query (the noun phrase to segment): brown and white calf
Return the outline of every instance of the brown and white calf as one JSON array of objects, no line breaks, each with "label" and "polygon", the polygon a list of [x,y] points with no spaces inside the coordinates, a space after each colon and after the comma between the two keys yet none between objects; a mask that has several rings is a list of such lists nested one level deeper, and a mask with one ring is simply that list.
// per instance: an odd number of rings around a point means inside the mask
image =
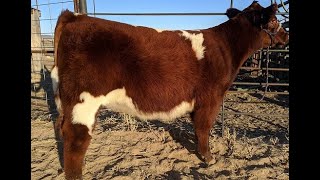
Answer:
[{"label": "brown and white calf", "polygon": [[55,66],[51,74],[56,95],[56,101],[60,114],[57,123],[61,131],[64,142],[64,171],[67,179],[82,178],[82,163],[94,129],[95,117],[100,106],[105,106],[115,111],[128,113],[142,119],[153,119],[170,120],[190,112],[198,142],[198,152],[207,163],[213,158],[209,149],[209,132],[213,125],[223,98],[236,76],[240,68],[248,57],[260,48],[288,43],[288,34],[280,25],[275,16],[277,5],[272,5],[266,8],[261,7],[257,2],[253,2],[250,6],[242,11],[235,9],[228,9],[226,13],[230,20],[215,27],[194,31],[189,30],[175,31],[161,31],[145,27],[138,27],[122,23],[105,20],[84,15],[75,15],[69,11],[63,11],[58,20],[55,33]]}]

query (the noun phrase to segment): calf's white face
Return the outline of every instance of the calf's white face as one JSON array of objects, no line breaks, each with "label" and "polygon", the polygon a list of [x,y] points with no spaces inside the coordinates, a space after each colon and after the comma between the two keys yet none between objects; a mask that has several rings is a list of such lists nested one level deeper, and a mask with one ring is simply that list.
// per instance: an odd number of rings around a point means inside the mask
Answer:
[{"label": "calf's white face", "polygon": [[154,119],[167,120],[171,120],[181,116],[187,113],[192,111],[194,107],[194,99],[191,103],[183,101],[168,112],[157,112],[147,113],[140,110],[134,104],[131,98],[126,95],[126,91],[124,87],[121,89],[116,89],[110,92],[106,95],[102,95],[97,97],[92,96],[90,93],[86,92],[81,93],[80,98],[81,103],[76,104],[73,109],[72,116],[73,117],[72,122],[74,124],[79,124],[86,125],[89,130],[89,134],[91,135],[93,126],[95,121],[95,115],[101,105],[105,106],[113,111],[122,112],[136,116],[143,120],[150,120]]}]

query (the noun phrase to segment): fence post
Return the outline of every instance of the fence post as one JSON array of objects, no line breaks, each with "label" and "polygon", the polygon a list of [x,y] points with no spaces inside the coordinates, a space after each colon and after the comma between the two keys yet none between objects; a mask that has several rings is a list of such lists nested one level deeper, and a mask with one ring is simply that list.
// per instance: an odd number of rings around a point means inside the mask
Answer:
[{"label": "fence post", "polygon": [[225,126],[224,121],[225,120],[224,116],[225,112],[224,103],[224,98],[226,97],[223,97],[222,108],[221,120],[222,122],[222,137],[224,137],[224,131],[225,127],[223,126]]},{"label": "fence post", "polygon": [[[31,50],[33,51],[32,54],[32,68],[31,66],[32,73],[37,73],[32,75],[37,76],[38,76],[41,70],[42,55],[41,50],[43,49],[42,46],[42,42],[40,24],[40,17],[41,15],[40,10],[36,9],[31,9]],[[38,50],[40,52],[35,52]],[[38,75],[35,74],[39,73],[38,74]],[[39,78],[41,77],[36,77]]]},{"label": "fence post", "polygon": [[79,10],[81,14],[87,14],[87,5],[86,0],[79,0]]},{"label": "fence post", "polygon": [[79,0],[73,0],[74,4],[74,11],[75,13],[79,13]]}]

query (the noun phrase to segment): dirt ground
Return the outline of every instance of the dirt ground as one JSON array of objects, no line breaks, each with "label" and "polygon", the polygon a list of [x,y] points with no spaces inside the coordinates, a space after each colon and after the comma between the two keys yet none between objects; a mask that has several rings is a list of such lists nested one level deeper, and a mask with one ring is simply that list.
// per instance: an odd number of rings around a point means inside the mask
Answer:
[{"label": "dirt ground", "polygon": [[[141,121],[124,114],[115,113],[102,109],[98,117],[98,122],[94,132],[93,137],[85,158],[84,173],[84,179],[107,179],[120,180],[153,179],[179,179],[183,180],[206,179],[289,179],[289,134],[288,127],[289,117],[283,117],[247,115],[237,115],[225,114],[224,136],[222,137],[222,126],[220,114],[211,132],[210,143],[211,151],[214,155],[214,159],[208,166],[199,160],[195,152],[194,134],[192,124],[188,115],[170,123],[166,123],[159,121]],[[62,145],[61,140],[56,140],[53,128],[53,122],[46,109],[41,110],[32,105],[31,160],[31,175],[33,180],[44,179],[64,179],[59,153]],[[226,111],[274,114],[288,114],[289,110],[288,103],[288,97],[269,95],[262,100],[257,96],[246,94],[227,94],[225,106]]]}]

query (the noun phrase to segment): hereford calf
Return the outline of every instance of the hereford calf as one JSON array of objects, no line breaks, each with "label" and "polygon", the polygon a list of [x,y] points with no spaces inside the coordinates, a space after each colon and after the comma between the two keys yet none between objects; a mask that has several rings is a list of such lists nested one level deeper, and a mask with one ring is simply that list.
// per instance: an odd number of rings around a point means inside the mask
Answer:
[{"label": "hereford calf", "polygon": [[142,119],[156,119],[167,120],[176,118],[190,112],[198,142],[198,152],[207,163],[212,159],[209,147],[209,132],[213,125],[223,98],[246,59],[260,48],[288,43],[288,35],[277,20],[275,15],[278,5],[272,5],[266,8],[261,7],[257,2],[253,2],[250,6],[242,11],[235,9],[228,9],[226,13],[230,20],[215,27],[196,31],[186,30],[177,31],[157,30],[145,27],[138,27],[122,23],[105,20],[84,15],[75,15],[69,11],[63,11],[58,20],[55,33],[55,66],[52,72],[53,85],[56,96],[56,103],[60,113],[58,124],[61,130],[64,141],[64,171],[67,179],[82,178],[82,163],[91,138],[95,122],[95,117],[100,106],[105,106],[115,111],[128,113]]}]

